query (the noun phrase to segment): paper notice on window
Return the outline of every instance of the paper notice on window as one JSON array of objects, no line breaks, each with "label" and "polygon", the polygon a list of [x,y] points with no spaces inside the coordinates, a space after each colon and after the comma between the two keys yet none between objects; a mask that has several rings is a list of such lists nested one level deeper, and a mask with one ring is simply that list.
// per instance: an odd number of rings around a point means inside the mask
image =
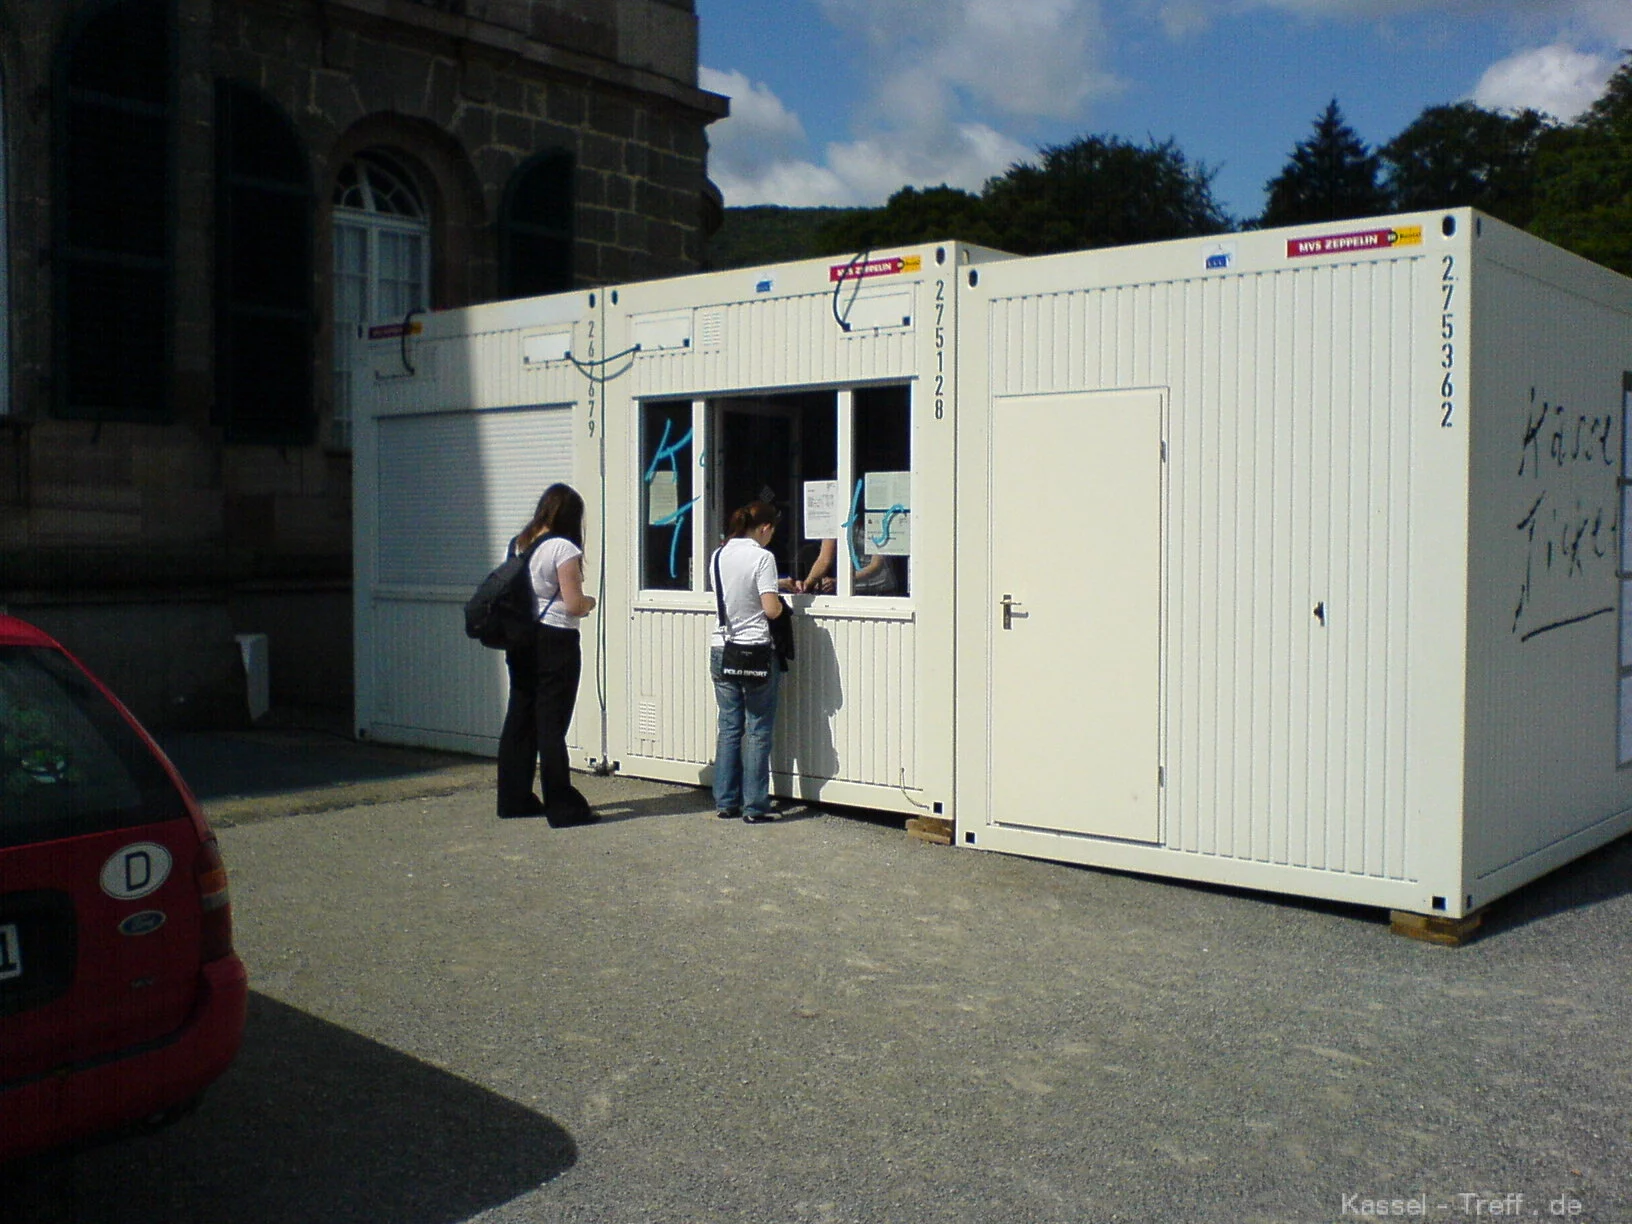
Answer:
[{"label": "paper notice on window", "polygon": [[863,522],[865,533],[864,551],[870,554],[889,556],[910,556],[910,512],[893,510],[877,511],[867,510]]},{"label": "paper notice on window", "polygon": [[803,487],[803,504],[804,538],[808,540],[835,539],[841,535],[841,520],[837,481],[807,481]]},{"label": "paper notice on window", "polygon": [[911,510],[911,472],[876,471],[866,473],[864,477],[864,508],[869,511]]},{"label": "paper notice on window", "polygon": [[678,511],[678,480],[676,472],[659,470],[653,473],[647,485],[648,495],[648,525],[661,525]]}]

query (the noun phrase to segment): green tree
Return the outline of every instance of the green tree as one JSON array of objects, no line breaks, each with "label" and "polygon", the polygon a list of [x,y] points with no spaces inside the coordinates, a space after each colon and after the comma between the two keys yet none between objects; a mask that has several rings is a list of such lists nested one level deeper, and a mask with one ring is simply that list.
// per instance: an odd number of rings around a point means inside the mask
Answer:
[{"label": "green tree", "polygon": [[823,226],[856,210],[827,207],[796,208],[768,205],[725,208],[721,228],[707,241],[705,269],[718,270],[795,261],[827,253],[817,238]]},{"label": "green tree", "polygon": [[1618,68],[1598,100],[1574,125],[1552,132],[1543,143],[1537,158],[1539,184],[1536,211],[1530,228],[1540,236],[1623,273],[1632,275],[1632,60]]},{"label": "green tree", "polygon": [[882,208],[852,210],[833,217],[821,226],[815,240],[819,254],[844,253],[943,240],[953,240],[993,246],[996,238],[979,195],[944,185],[922,189],[906,186],[895,193]]},{"label": "green tree", "polygon": [[979,195],[944,185],[926,189],[902,188],[880,209],[858,211],[833,218],[820,232],[826,254],[950,239],[991,246],[1016,254],[1033,254],[1117,245],[1220,232],[1231,225],[1211,194],[1212,171],[1190,163],[1172,141],[1139,146],[1111,136],[1084,136],[1064,145],[1043,147],[1036,162],[1021,162],[987,183]]},{"label": "green tree", "polygon": [[1392,208],[1401,212],[1474,206],[1521,227],[1529,224],[1535,210],[1536,158],[1539,144],[1551,125],[1547,117],[1531,108],[1510,113],[1487,110],[1469,102],[1427,107],[1413,122],[1379,150]]},{"label": "green tree", "polygon": [[1343,118],[1335,97],[1314,124],[1314,134],[1296,145],[1284,170],[1266,185],[1268,199],[1261,223],[1265,227],[1339,220],[1388,212],[1390,199],[1379,182],[1380,158],[1369,150]]},{"label": "green tree", "polygon": [[1110,246],[1216,233],[1229,228],[1231,222],[1212,196],[1213,170],[1190,162],[1172,140],[1136,145],[1114,136],[1086,135],[1064,145],[1043,147],[1037,162],[1022,162],[987,183],[981,199],[1000,248],[1018,254],[1033,254]]}]

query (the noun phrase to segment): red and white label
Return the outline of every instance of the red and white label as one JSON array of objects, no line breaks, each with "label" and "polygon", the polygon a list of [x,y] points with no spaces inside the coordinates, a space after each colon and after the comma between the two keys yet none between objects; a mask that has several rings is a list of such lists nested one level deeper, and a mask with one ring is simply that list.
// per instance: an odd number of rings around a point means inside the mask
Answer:
[{"label": "red and white label", "polygon": [[852,262],[830,266],[830,282],[835,282],[919,272],[922,266],[922,259],[918,256],[909,256],[875,259],[860,263]]},{"label": "red and white label", "polygon": [[412,336],[421,335],[424,326],[418,321],[404,323],[400,322],[396,323],[374,325],[369,327],[367,331],[367,338],[371,341],[399,338],[405,335]]},{"label": "red and white label", "polygon": [[1294,238],[1287,241],[1286,253],[1288,258],[1372,251],[1400,246],[1421,244],[1422,232],[1420,227],[1412,226],[1395,229],[1380,229],[1306,238]]}]

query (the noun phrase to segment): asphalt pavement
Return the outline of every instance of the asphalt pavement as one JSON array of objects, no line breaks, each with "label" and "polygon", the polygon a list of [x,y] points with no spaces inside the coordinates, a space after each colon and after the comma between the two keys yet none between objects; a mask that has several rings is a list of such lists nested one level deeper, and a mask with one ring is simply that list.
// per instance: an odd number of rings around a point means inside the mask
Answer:
[{"label": "asphalt pavement", "polygon": [[1380,1218],[1632,1220],[1632,957],[1632,844],[1624,839],[1498,903],[1476,942],[1451,950],[1390,935],[1386,913],[1039,862],[910,840],[898,818],[794,806],[763,827],[716,820],[705,792],[620,778],[581,780],[604,820],[573,830],[493,817],[492,762],[355,743],[321,727],[286,726],[165,741],[215,820],[231,874],[237,940],[254,988],[243,1054],[194,1115],[167,1130],[41,1161],[0,1184],[5,1222],[320,1224],[324,1221],[907,1224],[1135,1221],[1301,1224]]}]

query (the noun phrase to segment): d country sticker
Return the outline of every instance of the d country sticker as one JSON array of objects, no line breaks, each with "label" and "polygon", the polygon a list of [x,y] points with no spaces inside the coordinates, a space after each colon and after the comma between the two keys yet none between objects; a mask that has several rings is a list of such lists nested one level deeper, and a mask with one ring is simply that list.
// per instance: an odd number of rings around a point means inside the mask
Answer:
[{"label": "d country sticker", "polygon": [[1371,230],[1306,238],[1294,238],[1287,241],[1286,254],[1288,258],[1370,251],[1401,246],[1421,245],[1422,231],[1420,225],[1395,228]]},{"label": "d country sticker", "polygon": [[155,842],[139,842],[124,846],[108,858],[103,865],[100,875],[101,889],[109,896],[119,900],[136,900],[155,892],[169,877],[173,862],[171,854],[167,848]]}]

